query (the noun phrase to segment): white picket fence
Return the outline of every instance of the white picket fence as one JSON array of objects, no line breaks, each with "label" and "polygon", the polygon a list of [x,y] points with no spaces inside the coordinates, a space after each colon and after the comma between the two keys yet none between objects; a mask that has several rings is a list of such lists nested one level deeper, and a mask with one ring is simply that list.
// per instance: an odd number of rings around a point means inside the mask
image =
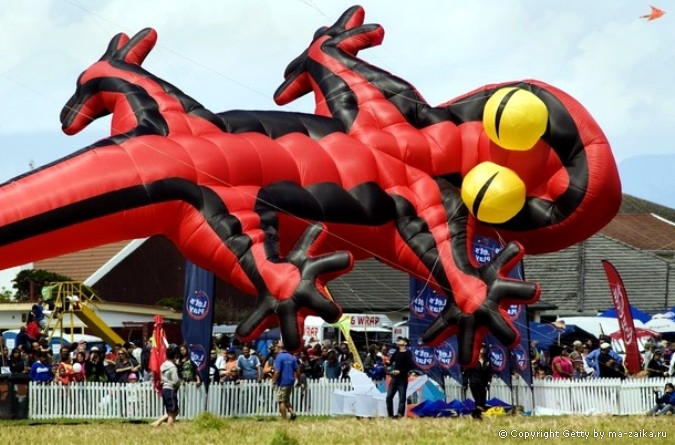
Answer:
[{"label": "white picket fence", "polygon": [[[491,385],[489,398],[495,397],[510,404],[521,405],[525,411],[538,415],[567,414],[609,414],[620,415],[645,413],[654,403],[653,389],[661,390],[668,380],[659,378],[626,380],[614,379],[598,379],[575,381],[535,379],[532,390],[524,382],[515,380],[512,389],[496,378]],[[27,395],[20,396],[23,403],[28,396],[28,418],[33,419],[152,419],[163,415],[162,401],[149,383],[126,384],[104,383],[85,383],[66,386],[29,384]],[[204,386],[198,387],[193,384],[184,385],[179,392],[180,419],[192,419],[205,411],[219,417],[278,416],[278,408],[275,402],[275,389],[270,382],[258,383],[211,384],[207,395]],[[298,388],[294,391],[292,402],[298,414],[305,416],[327,416],[331,414],[331,404],[334,390],[351,390],[349,381],[331,381],[323,379],[316,381],[308,381],[305,391]],[[466,394],[461,385],[449,377],[444,383],[445,401],[471,399],[470,391]]]},{"label": "white picket fence", "polygon": [[[57,385],[40,385],[30,384],[28,391],[28,417],[32,419],[48,419],[61,418],[84,419],[148,419],[160,417],[164,412],[162,401],[149,382],[131,384],[103,383],[84,383],[65,386]],[[271,382],[255,383],[241,382],[236,384],[230,383],[210,385],[207,393],[204,387],[193,384],[183,385],[179,391],[180,418],[193,419],[202,412],[207,411],[218,417],[261,416],[278,416],[278,406],[275,400],[275,388]],[[323,379],[319,381],[310,381],[305,390],[295,388],[292,398],[293,405],[297,413],[304,416],[330,416],[333,390],[351,390],[349,381],[333,381]]]},{"label": "white picket fence", "polygon": [[[601,414],[626,415],[643,414],[655,405],[653,390],[663,391],[664,384],[673,380],[664,378],[634,379],[598,379],[576,380],[534,379],[531,390],[522,380],[514,380],[511,389],[501,380],[495,378],[490,386],[489,398],[497,398],[512,405],[521,405],[524,411],[539,415],[580,414]],[[444,384],[446,400],[464,400],[464,391],[461,385],[449,377]],[[471,398],[469,390],[466,398]]]}]

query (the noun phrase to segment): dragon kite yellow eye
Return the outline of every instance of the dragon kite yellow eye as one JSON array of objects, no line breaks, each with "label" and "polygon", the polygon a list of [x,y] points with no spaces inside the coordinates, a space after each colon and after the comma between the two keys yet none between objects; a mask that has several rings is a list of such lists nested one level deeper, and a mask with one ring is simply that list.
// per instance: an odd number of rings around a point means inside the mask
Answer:
[{"label": "dragon kite yellow eye", "polygon": [[474,216],[482,222],[496,224],[505,222],[511,219],[521,210],[525,203],[526,193],[526,188],[524,183],[514,171],[507,168],[491,162],[482,162],[471,170],[463,179],[461,190],[461,198]]},{"label": "dragon kite yellow eye", "polygon": [[548,110],[542,100],[529,91],[515,87],[506,87],[498,90],[492,94],[485,106],[483,114],[483,125],[486,133],[493,142],[502,147],[510,150],[525,151],[533,147],[546,130],[548,119]]}]

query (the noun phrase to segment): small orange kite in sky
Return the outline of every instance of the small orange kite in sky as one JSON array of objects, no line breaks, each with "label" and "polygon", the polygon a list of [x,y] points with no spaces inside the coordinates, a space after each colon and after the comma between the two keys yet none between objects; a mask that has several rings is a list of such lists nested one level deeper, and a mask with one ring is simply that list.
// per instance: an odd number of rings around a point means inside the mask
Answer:
[{"label": "small orange kite in sky", "polygon": [[640,18],[647,18],[648,21],[654,20],[659,18],[663,16],[666,12],[660,9],[653,6],[650,6],[651,10],[650,14],[640,16]]}]

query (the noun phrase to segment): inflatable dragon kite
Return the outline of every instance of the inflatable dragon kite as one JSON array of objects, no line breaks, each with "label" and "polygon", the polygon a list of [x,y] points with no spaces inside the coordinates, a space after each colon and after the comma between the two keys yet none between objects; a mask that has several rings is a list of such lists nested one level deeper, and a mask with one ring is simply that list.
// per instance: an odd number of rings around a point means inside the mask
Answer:
[{"label": "inflatable dragon kite", "polygon": [[[359,51],[382,43],[384,32],[380,25],[363,24],[364,10],[357,6],[346,11],[333,26],[318,29],[309,47],[289,65],[274,100],[281,105],[312,91],[316,99],[315,114],[274,111],[235,111],[213,113],[174,86],[146,71],[141,65],[156,43],[156,31],[147,28],[134,36],[115,35],[102,57],[79,76],[76,91],[60,114],[64,133],[75,134],[99,117],[112,113],[111,136],[0,186],[0,268],[121,240],[163,235],[172,241],[186,258],[257,298],[256,311],[236,329],[244,341],[254,338],[267,328],[279,324],[284,341],[291,350],[300,349],[305,316],[314,313],[333,323],[342,313],[326,291],[326,282],[350,270],[355,260],[371,257],[423,279],[448,298],[445,309],[422,337],[433,346],[454,334],[459,336],[459,361],[465,365],[475,362],[482,337],[489,331],[508,346],[518,341],[518,334],[506,312],[509,305],[536,302],[540,293],[538,285],[505,277],[524,254],[558,250],[588,238],[611,220],[620,206],[621,192],[615,162],[605,136],[587,111],[568,94],[536,80],[485,86],[441,105],[430,107],[411,84],[356,57]],[[507,243],[493,262],[479,267],[471,252],[471,241],[476,234],[491,235]]]}]

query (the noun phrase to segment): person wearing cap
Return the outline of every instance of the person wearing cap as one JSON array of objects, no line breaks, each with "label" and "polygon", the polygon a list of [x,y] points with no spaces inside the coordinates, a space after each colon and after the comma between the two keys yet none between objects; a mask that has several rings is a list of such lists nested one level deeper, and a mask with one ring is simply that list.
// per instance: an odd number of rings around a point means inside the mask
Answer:
[{"label": "person wearing cap", "polygon": [[597,360],[599,372],[599,377],[604,378],[623,378],[626,376],[622,365],[617,362],[610,353],[611,351],[611,344],[604,342],[600,346],[600,352],[597,357]]},{"label": "person wearing cap", "polygon": [[[414,364],[411,352],[408,350],[409,340],[405,337],[398,337],[397,342],[398,349],[391,355],[388,373],[391,377],[387,391],[386,400],[387,413],[390,418],[397,418],[405,416],[406,403],[407,397],[408,375],[414,368]],[[393,406],[393,400],[396,394],[399,396],[398,405],[396,416],[394,413]]]},{"label": "person wearing cap", "polygon": [[663,352],[659,349],[655,349],[654,353],[652,358],[648,364],[646,370],[648,374],[648,377],[664,377],[668,375],[668,366],[666,366],[663,360]]},{"label": "person wearing cap", "polygon": [[239,380],[240,376],[237,357],[236,356],[236,349],[232,347],[225,349],[226,356],[224,361],[221,361],[218,367],[219,371],[220,381],[223,382],[236,382]]},{"label": "person wearing cap", "polygon": [[91,348],[89,356],[84,365],[85,373],[86,382],[99,382],[101,383],[109,381],[102,356],[98,347],[95,346]]},{"label": "person wearing cap", "polygon": [[277,388],[277,399],[279,406],[279,412],[283,420],[289,415],[291,422],[297,418],[291,402],[291,398],[296,379],[296,375],[298,370],[298,363],[294,356],[287,352],[282,341],[279,341],[276,346],[277,352],[274,362],[274,374],[272,378],[274,384]]},{"label": "person wearing cap", "polygon": [[600,368],[598,360],[603,345],[605,346],[609,354],[614,361],[621,367],[623,367],[623,358],[612,349],[610,344],[606,341],[602,341],[600,347],[590,352],[586,355],[585,360],[587,366],[593,368],[593,377],[601,377],[600,372]]}]

